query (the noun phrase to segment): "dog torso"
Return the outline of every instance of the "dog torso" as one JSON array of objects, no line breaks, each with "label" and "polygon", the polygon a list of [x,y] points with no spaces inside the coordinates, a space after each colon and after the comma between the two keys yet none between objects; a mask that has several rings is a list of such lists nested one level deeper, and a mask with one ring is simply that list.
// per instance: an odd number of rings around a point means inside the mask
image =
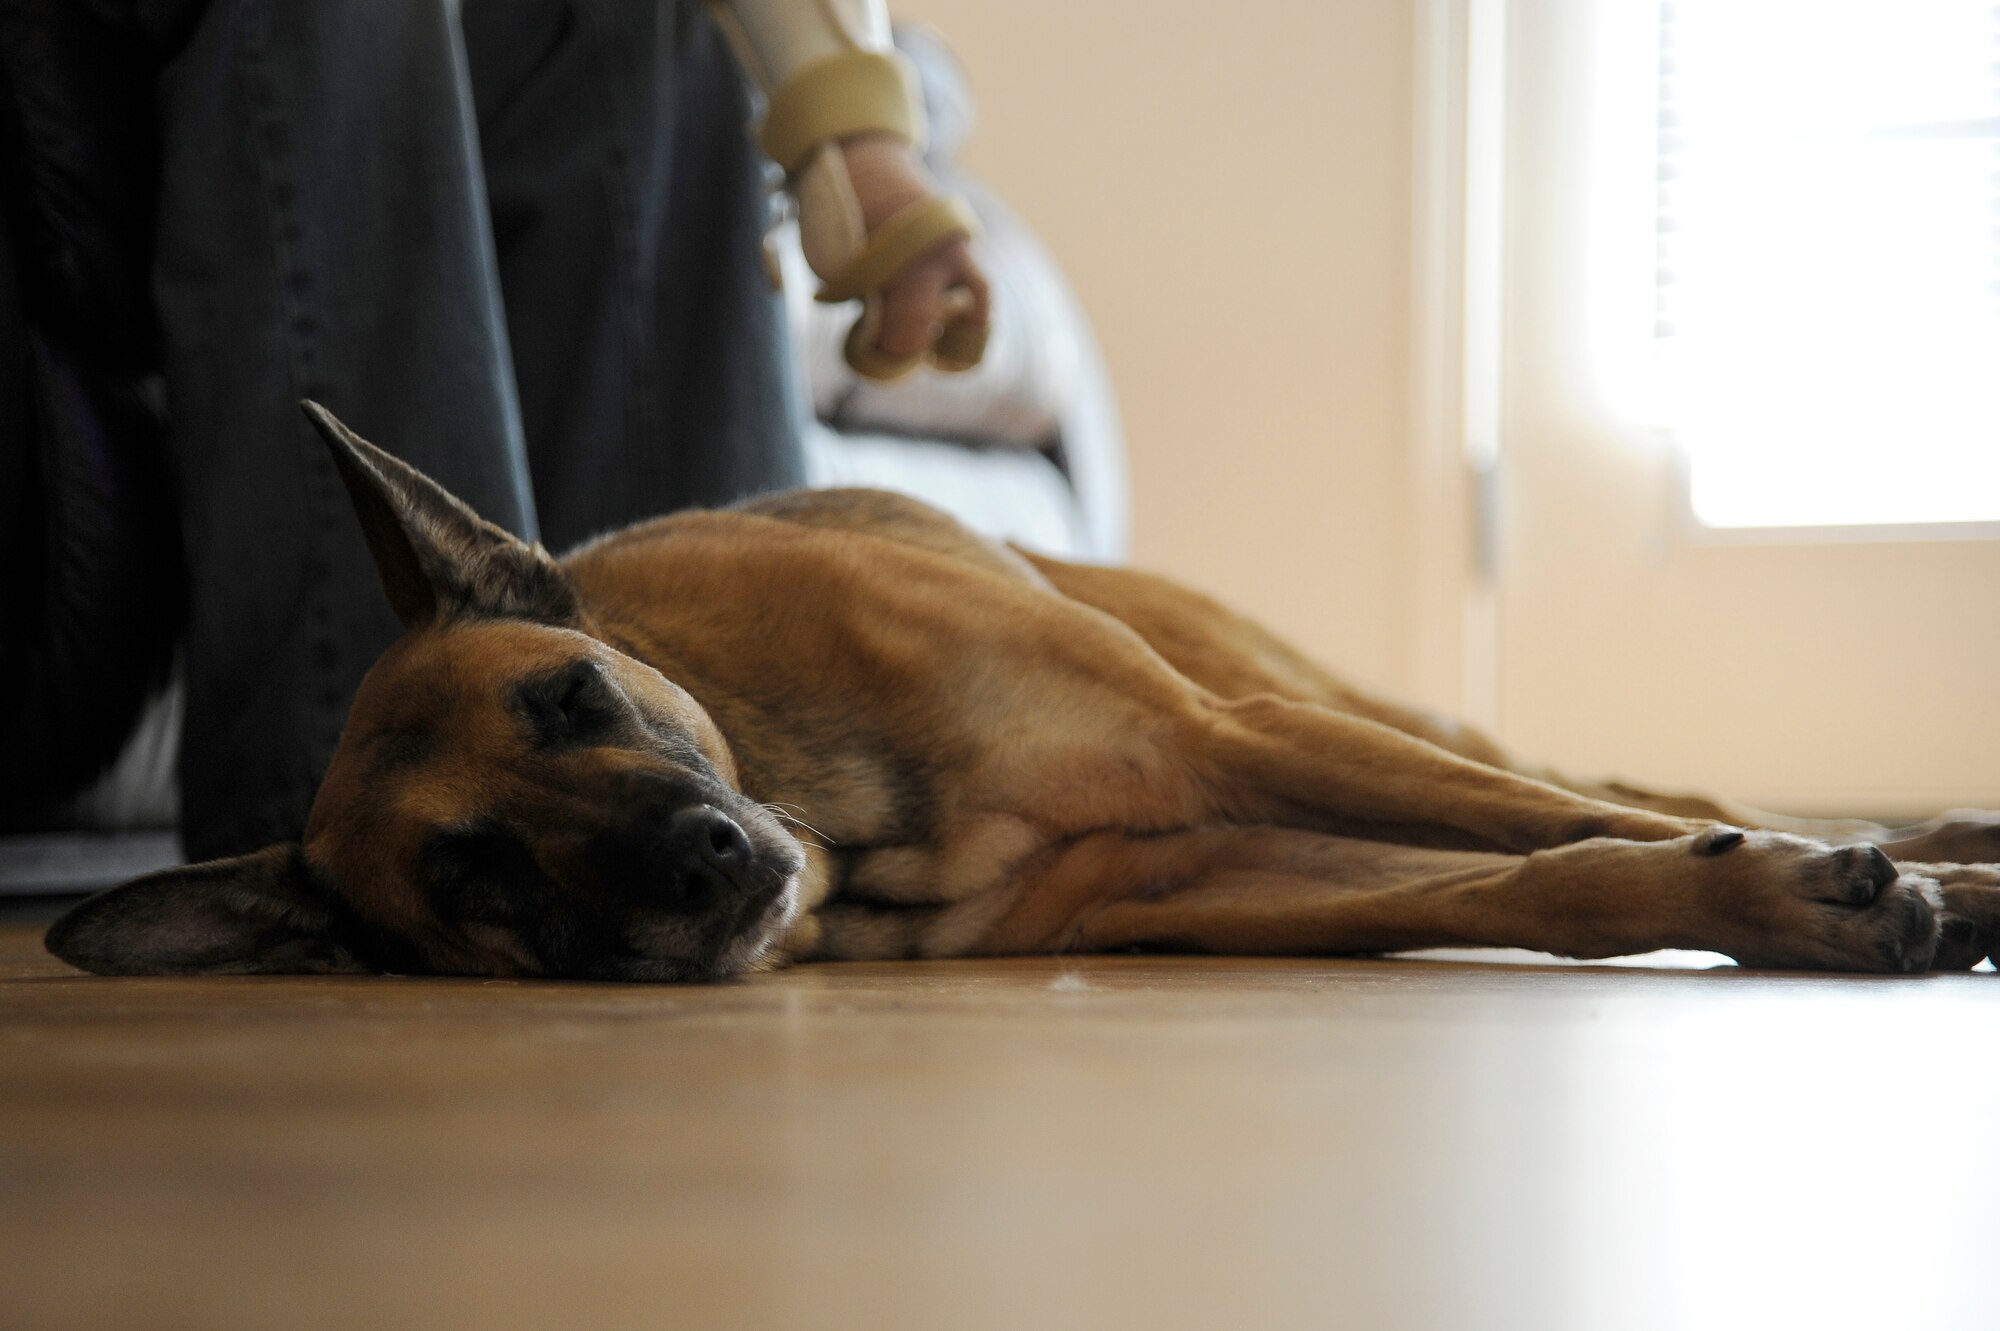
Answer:
[{"label": "dog torso", "polygon": [[1065,564],[997,546],[916,501],[864,490],[795,493],[639,524],[556,559],[484,521],[434,482],[307,404],[349,489],[389,601],[407,630],[364,680],[300,841],[137,880],[82,903],[50,931],[50,948],[88,970],[129,973],[379,969],[634,980],[711,980],[784,959],[913,957],[1150,947],[1254,953],[1372,952],[1451,944],[1518,946],[1589,957],[1699,947],[1762,963],[1900,970],[1972,964],[2000,937],[2000,866],[1944,859],[2000,859],[2000,817],[1957,818],[1892,839],[1898,857],[1855,839],[1884,829],[1805,825],[1693,797],[1664,796],[1520,767],[1475,731],[1354,691],[1266,631],[1192,590],[1134,571]]},{"label": "dog torso", "polygon": [[723,511],[687,513],[639,525],[579,549],[562,562],[605,638],[689,691],[722,729],[737,760],[743,792],[781,812],[809,847],[801,916],[781,950],[787,957],[943,955],[966,951],[1006,908],[1015,879],[1053,846],[1106,826],[1144,834],[1188,825],[1200,816],[1200,799],[1167,742],[1200,726],[1203,699],[1128,625],[1061,592],[1035,564],[924,505],[879,491],[790,492]]}]

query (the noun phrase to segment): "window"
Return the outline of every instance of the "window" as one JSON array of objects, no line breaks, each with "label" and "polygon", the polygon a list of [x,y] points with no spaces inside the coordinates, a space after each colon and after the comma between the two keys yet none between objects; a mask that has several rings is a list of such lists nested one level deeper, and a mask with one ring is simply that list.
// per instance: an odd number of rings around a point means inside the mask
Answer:
[{"label": "window", "polygon": [[1660,15],[1654,335],[1666,414],[1688,457],[1694,515],[1713,528],[2000,521],[2000,3],[1972,0],[1665,0]]}]

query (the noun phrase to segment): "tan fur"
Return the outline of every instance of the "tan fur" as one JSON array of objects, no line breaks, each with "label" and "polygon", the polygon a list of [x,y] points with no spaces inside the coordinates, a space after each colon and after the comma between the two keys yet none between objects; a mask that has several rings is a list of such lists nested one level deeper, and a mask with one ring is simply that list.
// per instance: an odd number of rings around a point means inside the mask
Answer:
[{"label": "tan fur", "polygon": [[[799,956],[866,957],[1125,946],[1333,952],[1452,943],[1518,944],[1593,956],[1671,946],[1725,947],[1815,964],[1902,964],[1895,947],[1927,952],[1931,939],[1881,940],[1874,910],[1847,921],[1861,938],[1804,926],[1820,903],[1793,881],[1840,851],[1766,840],[1705,860],[1687,846],[1720,806],[1687,803],[1693,821],[1638,806],[1676,802],[1610,786],[1546,781],[1511,772],[1499,747],[1469,728],[1370,697],[1339,682],[1260,627],[1191,592],[1150,575],[1025,556],[1032,578],[945,517],[893,496],[831,492],[644,525],[577,553],[564,566],[604,622],[694,695],[731,737],[753,796],[801,805],[844,863],[842,887],[794,939]],[[831,780],[800,737],[821,714],[865,708],[870,733],[937,773],[925,796],[935,820],[902,844],[873,845],[881,813],[875,784]],[[741,697],[745,675],[794,704],[782,718]],[[874,911],[871,902],[957,904],[973,895],[995,899],[950,912]],[[1885,897],[1925,904],[1927,885],[1915,879]],[[731,614],[742,603],[786,607],[782,616]],[[1746,925],[1745,896],[1769,907]],[[1797,928],[1791,945],[1756,933]]]},{"label": "tan fur", "polygon": [[[1586,956],[1704,947],[1762,964],[1893,970],[1972,965],[2000,933],[2000,869],[1947,862],[2000,859],[2000,816],[1962,814],[1897,838],[1869,825],[1806,825],[1826,837],[1877,834],[1910,862],[1901,869],[1872,844],[1836,845],[1752,810],[1523,769],[1473,729],[1355,691],[1255,624],[1190,591],[1143,573],[1072,565],[999,547],[915,501],[865,490],[799,493],[649,522],[590,543],[556,563],[485,525],[437,487],[312,409],[348,479],[392,599],[411,631],[370,673],[315,806],[302,852],[201,869],[206,891],[291,894],[236,928],[274,956],[340,969],[377,929],[395,935],[433,970],[567,973],[546,959],[568,946],[572,971],[635,978],[704,977],[792,959],[906,957],[1138,947],[1273,953],[1371,952],[1445,944],[1508,945]],[[661,955],[598,964],[574,947],[615,896],[589,840],[637,789],[695,780],[791,877],[767,911],[720,940],[666,915],[626,926],[627,946]],[[440,835],[498,820],[508,826],[527,894],[580,921],[536,943],[491,936],[490,909],[471,899],[477,931],[438,917],[423,875]],[[96,970],[261,968],[215,944],[188,963],[144,945],[142,926],[163,908],[141,883],[129,908],[111,899],[58,926],[50,946]],[[575,668],[642,722],[630,744],[547,745],[523,718],[522,689]],[[318,873],[362,923],[316,947],[313,892],[285,885],[284,872]]]}]

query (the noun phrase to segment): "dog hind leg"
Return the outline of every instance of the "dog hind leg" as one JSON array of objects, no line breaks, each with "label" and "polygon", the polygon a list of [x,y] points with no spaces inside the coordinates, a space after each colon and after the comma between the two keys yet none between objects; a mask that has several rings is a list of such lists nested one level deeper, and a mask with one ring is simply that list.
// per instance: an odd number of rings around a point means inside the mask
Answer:
[{"label": "dog hind leg", "polygon": [[[1062,593],[1115,616],[1139,633],[1175,669],[1215,695],[1232,700],[1263,692],[1310,703],[1386,726],[1478,763],[1505,770],[1591,799],[1681,818],[1776,830],[1833,841],[1881,840],[1893,834],[1881,825],[1860,820],[1807,819],[1778,814],[1728,800],[1656,791],[1621,781],[1585,779],[1519,759],[1477,728],[1449,717],[1380,697],[1347,683],[1261,625],[1206,596],[1161,577],[1133,570],[1068,564],[1038,556],[1028,557]],[[1913,848],[1919,858],[1964,859],[1966,846],[1940,840]],[[1983,858],[2000,860],[2000,817],[1986,834],[1992,845]],[[1957,838],[1968,845],[1979,840],[1976,834]]]},{"label": "dog hind leg", "polygon": [[1486,847],[1527,852],[1603,835],[1642,841],[1666,840],[1699,830],[1705,824],[1600,801],[1467,759],[1381,724],[1265,693],[1216,705],[1204,748],[1196,763],[1227,821],[1326,829],[1354,820],[1460,833]]}]

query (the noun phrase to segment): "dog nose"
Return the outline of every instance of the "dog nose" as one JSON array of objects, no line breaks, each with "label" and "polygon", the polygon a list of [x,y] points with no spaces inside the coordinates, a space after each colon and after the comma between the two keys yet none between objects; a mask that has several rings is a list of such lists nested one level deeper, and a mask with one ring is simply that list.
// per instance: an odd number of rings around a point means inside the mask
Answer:
[{"label": "dog nose", "polygon": [[670,817],[667,830],[667,842],[672,853],[729,875],[747,863],[752,855],[752,848],[747,835],[733,819],[716,807],[705,803],[681,808]]}]

